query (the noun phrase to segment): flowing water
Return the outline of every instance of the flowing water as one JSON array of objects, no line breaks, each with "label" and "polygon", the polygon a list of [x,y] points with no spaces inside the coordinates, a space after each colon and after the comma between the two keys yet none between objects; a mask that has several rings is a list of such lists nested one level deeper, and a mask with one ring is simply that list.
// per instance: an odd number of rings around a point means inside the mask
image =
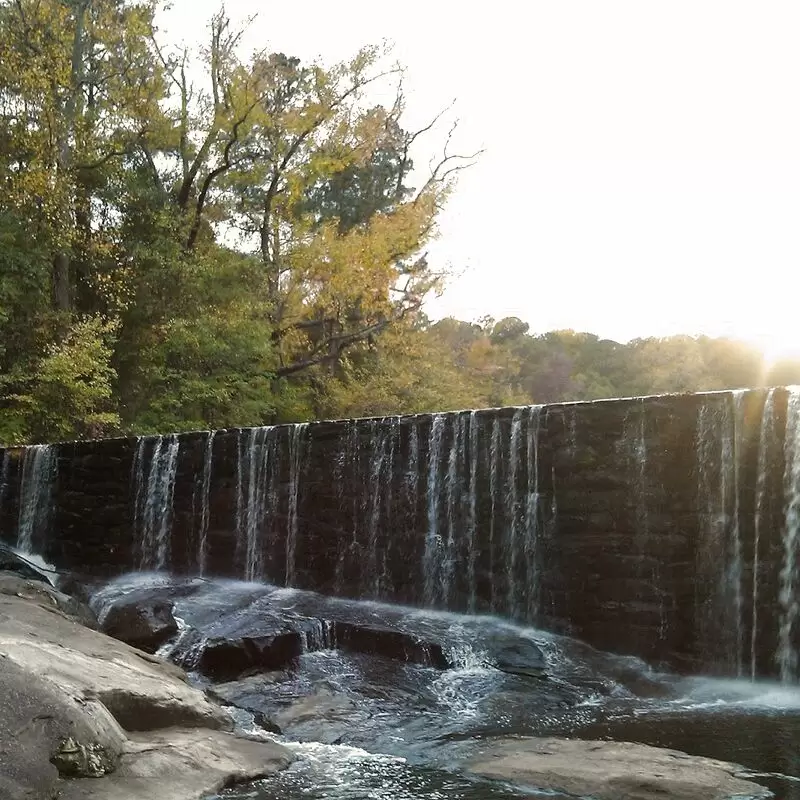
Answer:
[{"label": "flowing water", "polygon": [[180,445],[179,436],[174,434],[169,436],[139,437],[137,444],[133,467],[134,477],[134,515],[133,526],[140,569],[166,569],[169,563],[174,493]]},{"label": "flowing water", "polygon": [[29,554],[37,550],[41,553],[48,531],[53,499],[53,483],[56,476],[57,449],[55,445],[34,445],[24,449],[22,459],[19,498],[19,510],[17,548],[21,553]]},{"label": "flowing water", "polygon": [[[279,614],[297,624],[317,620],[295,667],[261,682],[257,676],[224,685],[241,709],[234,713],[241,729],[253,728],[253,712],[281,720],[284,741],[299,758],[294,766],[278,776],[224,792],[220,797],[293,800],[301,798],[406,798],[482,800],[539,796],[534,787],[520,788],[470,777],[462,767],[484,742],[498,736],[555,735],[636,741],[739,762],[751,779],[771,787],[782,800],[800,799],[800,759],[793,745],[800,735],[800,688],[773,683],[683,677],[655,672],[638,659],[603,653],[577,641],[497,618],[421,610],[369,601],[348,601],[296,590],[251,583],[199,580],[178,581],[162,575],[139,574],[119,579],[96,594],[92,604],[101,615],[117,595],[155,588],[173,600],[185,634],[161,653],[192,667],[205,637],[266,630],[270,615]],[[454,667],[445,670],[391,659],[374,653],[336,650],[331,626],[319,620],[346,619],[356,624],[393,630],[444,644]],[[497,655],[511,643],[521,652],[533,644],[545,657],[547,679],[531,678],[503,671]],[[290,708],[319,696],[314,712],[291,717]],[[208,681],[196,673],[193,678],[206,687]]]}]

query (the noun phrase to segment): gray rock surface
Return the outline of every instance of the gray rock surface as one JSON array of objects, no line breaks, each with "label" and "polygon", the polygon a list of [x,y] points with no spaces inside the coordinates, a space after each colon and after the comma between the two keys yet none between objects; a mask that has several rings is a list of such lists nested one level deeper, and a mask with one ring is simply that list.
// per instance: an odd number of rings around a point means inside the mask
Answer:
[{"label": "gray rock surface", "polygon": [[590,796],[596,800],[728,800],[732,798],[765,798],[773,796],[766,788],[737,776],[743,769],[734,764],[690,755],[677,751],[624,742],[573,740],[553,738],[489,739],[467,766],[468,771],[486,777],[504,780],[516,784],[583,796]]},{"label": "gray rock surface", "polygon": [[73,621],[57,608],[49,592],[39,593],[24,580],[21,585],[4,583],[0,596],[0,799],[5,800],[146,800],[157,797],[172,800],[196,800],[233,782],[265,776],[287,765],[292,757],[282,745],[241,740],[221,729],[231,727],[231,717],[188,684],[181,670]]},{"label": "gray rock surface", "polygon": [[125,734],[109,712],[96,700],[83,701],[64,692],[45,677],[33,674],[13,662],[6,656],[0,656],[0,796],[5,800],[36,800],[54,797],[60,771],[52,762],[53,757],[63,746],[65,740],[72,740],[79,746],[91,749],[99,758],[95,769],[77,769],[78,774],[102,774],[115,768],[125,744]]},{"label": "gray rock surface", "polygon": [[0,593],[0,655],[33,675],[45,677],[71,695],[82,700],[96,700],[104,704],[125,730],[144,730],[174,726],[222,729],[231,727],[230,719],[224,711],[208,701],[202,692],[188,685],[182,670],[95,631],[88,629],[68,618],[50,605]]},{"label": "gray rock surface", "polygon": [[130,737],[116,772],[99,780],[82,779],[65,782],[59,800],[175,800],[197,800],[234,783],[262,778],[286,767],[291,761],[291,755],[287,749],[277,744],[248,741],[220,731],[174,729],[152,734],[137,734]]}]

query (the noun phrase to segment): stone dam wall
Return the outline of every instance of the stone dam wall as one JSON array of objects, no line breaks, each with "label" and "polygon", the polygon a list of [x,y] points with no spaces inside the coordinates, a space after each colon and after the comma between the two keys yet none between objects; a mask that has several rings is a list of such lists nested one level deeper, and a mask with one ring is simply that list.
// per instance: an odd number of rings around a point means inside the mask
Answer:
[{"label": "stone dam wall", "polygon": [[101,577],[139,569],[262,580],[337,595],[477,613],[492,613],[579,638],[599,648],[639,656],[656,665],[682,671],[799,680],[800,623],[800,393],[792,388],[642,398],[307,424],[71,443],[0,450],[0,538],[69,570]]}]

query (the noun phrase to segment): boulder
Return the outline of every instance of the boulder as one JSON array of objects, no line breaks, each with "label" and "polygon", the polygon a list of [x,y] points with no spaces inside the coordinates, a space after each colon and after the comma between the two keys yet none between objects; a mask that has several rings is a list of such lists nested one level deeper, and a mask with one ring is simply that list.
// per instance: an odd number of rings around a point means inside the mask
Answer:
[{"label": "boulder", "polygon": [[214,680],[229,681],[254,670],[281,670],[292,664],[303,651],[302,637],[297,631],[287,631],[256,636],[245,636],[233,639],[221,638],[212,638],[205,641],[196,663],[198,671]]},{"label": "boulder", "polygon": [[0,571],[5,572],[13,573],[22,578],[30,580],[42,582],[48,585],[52,585],[49,577],[23,556],[7,545],[0,543]]},{"label": "boulder", "polygon": [[174,604],[171,600],[152,598],[143,599],[123,597],[112,605],[104,616],[101,628],[103,632],[132,646],[153,654],[164,644],[177,634],[178,626],[173,613]]},{"label": "boulder", "polygon": [[322,685],[316,688],[314,692],[271,714],[271,720],[287,735],[300,741],[313,741],[328,744],[340,744],[358,723],[359,711],[357,704],[345,695],[331,687]]},{"label": "boulder", "polygon": [[42,675],[34,674],[16,664],[6,656],[0,656],[0,789],[0,796],[5,800],[35,800],[55,797],[59,775],[99,777],[115,769],[125,746],[126,735],[111,714],[97,700],[86,700],[66,692]]},{"label": "boulder", "polygon": [[101,779],[72,779],[61,786],[60,800],[152,800],[157,797],[172,800],[194,800],[214,794],[231,785],[267,777],[288,766],[292,759],[290,752],[278,743],[248,741],[220,731],[171,729],[154,734],[130,735],[116,772]]},{"label": "boulder", "polygon": [[529,677],[539,678],[546,677],[547,664],[543,652],[535,643],[526,638],[511,635],[492,637],[487,643],[487,649],[493,665],[499,670],[507,673]]},{"label": "boulder", "polygon": [[345,651],[377,655],[404,662],[421,664],[439,669],[446,669],[452,666],[439,643],[427,642],[416,636],[399,630],[339,620],[335,620],[327,624],[332,633],[330,646]]},{"label": "boulder", "polygon": [[572,740],[553,738],[492,739],[481,743],[478,754],[467,765],[467,770],[475,774],[528,787],[578,796],[590,796],[596,800],[726,800],[737,797],[766,798],[773,796],[766,788],[740,777],[743,768],[731,763],[693,756],[677,751],[624,742]]},{"label": "boulder", "polygon": [[122,727],[130,731],[146,730],[174,726],[231,729],[230,716],[208,700],[201,691],[188,685],[182,670],[95,631],[86,628],[67,617],[51,604],[0,594],[0,656],[31,674],[49,679],[80,702],[101,702]]},{"label": "boulder", "polygon": [[33,601],[42,605],[54,607],[67,616],[86,627],[94,629],[98,627],[96,616],[89,606],[81,601],[67,595],[48,584],[35,580],[23,578],[12,572],[0,572],[0,594],[14,596]]}]

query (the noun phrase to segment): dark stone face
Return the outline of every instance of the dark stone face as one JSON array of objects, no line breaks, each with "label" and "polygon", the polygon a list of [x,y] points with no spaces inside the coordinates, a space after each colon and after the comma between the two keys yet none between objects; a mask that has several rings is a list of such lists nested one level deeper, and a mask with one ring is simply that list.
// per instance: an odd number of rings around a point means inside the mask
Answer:
[{"label": "dark stone face", "polygon": [[[596,647],[639,656],[654,664],[681,671],[768,676],[798,668],[780,659],[800,643],[800,620],[787,619],[784,530],[787,499],[787,390],[758,390],[337,422],[58,445],[48,529],[30,533],[47,559],[86,578],[111,576],[134,569],[165,569],[179,574],[220,576],[306,588],[327,594],[498,615],[583,639]],[[20,509],[29,507],[32,471],[22,450],[4,459],[6,480],[0,504],[0,536],[14,543]]]}]

